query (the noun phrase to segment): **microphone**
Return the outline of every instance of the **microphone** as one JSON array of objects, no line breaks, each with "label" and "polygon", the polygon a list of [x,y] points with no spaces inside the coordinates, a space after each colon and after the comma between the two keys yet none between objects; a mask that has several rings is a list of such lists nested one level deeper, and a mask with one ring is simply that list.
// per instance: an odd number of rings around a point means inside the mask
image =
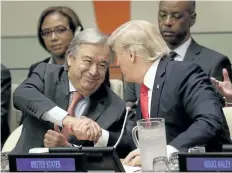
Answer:
[{"label": "microphone", "polygon": [[132,108],[134,105],[134,103],[128,102],[126,105],[126,114],[125,115],[123,124],[120,135],[117,141],[113,147],[115,149],[116,149],[121,140],[122,137],[125,130],[125,127],[127,119],[129,113],[132,109]]}]

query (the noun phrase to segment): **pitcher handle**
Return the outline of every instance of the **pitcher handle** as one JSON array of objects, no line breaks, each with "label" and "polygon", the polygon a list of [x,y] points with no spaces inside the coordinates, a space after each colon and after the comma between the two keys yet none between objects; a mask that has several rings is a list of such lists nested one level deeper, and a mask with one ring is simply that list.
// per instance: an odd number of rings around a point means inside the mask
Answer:
[{"label": "pitcher handle", "polygon": [[135,126],[132,130],[132,137],[135,144],[137,148],[140,148],[139,143],[137,136],[137,133],[136,133],[138,130],[138,126]]}]

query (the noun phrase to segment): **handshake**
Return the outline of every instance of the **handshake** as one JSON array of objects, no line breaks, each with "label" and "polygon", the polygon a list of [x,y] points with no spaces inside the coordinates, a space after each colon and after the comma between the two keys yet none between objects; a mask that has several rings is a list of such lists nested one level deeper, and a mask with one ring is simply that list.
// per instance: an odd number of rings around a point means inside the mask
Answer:
[{"label": "handshake", "polygon": [[49,148],[50,147],[57,147],[72,146],[68,141],[68,139],[70,135],[74,135],[79,140],[85,140],[92,141],[95,143],[97,143],[102,134],[102,130],[100,126],[95,122],[87,117],[83,117],[77,118],[69,116],[66,116],[63,120],[63,126],[64,126],[62,130],[60,130],[58,126],[54,125],[54,130],[48,130],[44,137],[44,146]]}]

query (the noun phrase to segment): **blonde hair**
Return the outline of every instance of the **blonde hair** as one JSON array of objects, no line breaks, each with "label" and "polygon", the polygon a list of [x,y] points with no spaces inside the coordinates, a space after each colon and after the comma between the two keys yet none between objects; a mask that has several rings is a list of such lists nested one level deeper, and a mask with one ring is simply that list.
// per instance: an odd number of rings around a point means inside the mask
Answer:
[{"label": "blonde hair", "polygon": [[163,56],[169,52],[169,48],[168,48],[159,31],[154,25],[147,21],[141,20],[135,20],[127,22],[116,29],[110,36],[107,43],[114,49],[115,45],[119,46],[125,49],[134,50],[136,51],[138,56],[142,57],[145,61],[154,61],[158,58]]}]

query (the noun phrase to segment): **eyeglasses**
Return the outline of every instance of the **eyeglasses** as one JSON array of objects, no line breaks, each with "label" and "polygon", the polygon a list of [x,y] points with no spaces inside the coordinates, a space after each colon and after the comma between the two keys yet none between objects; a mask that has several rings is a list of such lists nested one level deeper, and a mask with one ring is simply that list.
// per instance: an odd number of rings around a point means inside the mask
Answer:
[{"label": "eyeglasses", "polygon": [[60,36],[65,33],[70,29],[69,27],[67,28],[64,26],[59,26],[55,27],[52,31],[51,29],[46,29],[42,30],[40,34],[41,34],[42,38],[46,38],[51,37],[53,32],[57,35],[55,36]]}]

